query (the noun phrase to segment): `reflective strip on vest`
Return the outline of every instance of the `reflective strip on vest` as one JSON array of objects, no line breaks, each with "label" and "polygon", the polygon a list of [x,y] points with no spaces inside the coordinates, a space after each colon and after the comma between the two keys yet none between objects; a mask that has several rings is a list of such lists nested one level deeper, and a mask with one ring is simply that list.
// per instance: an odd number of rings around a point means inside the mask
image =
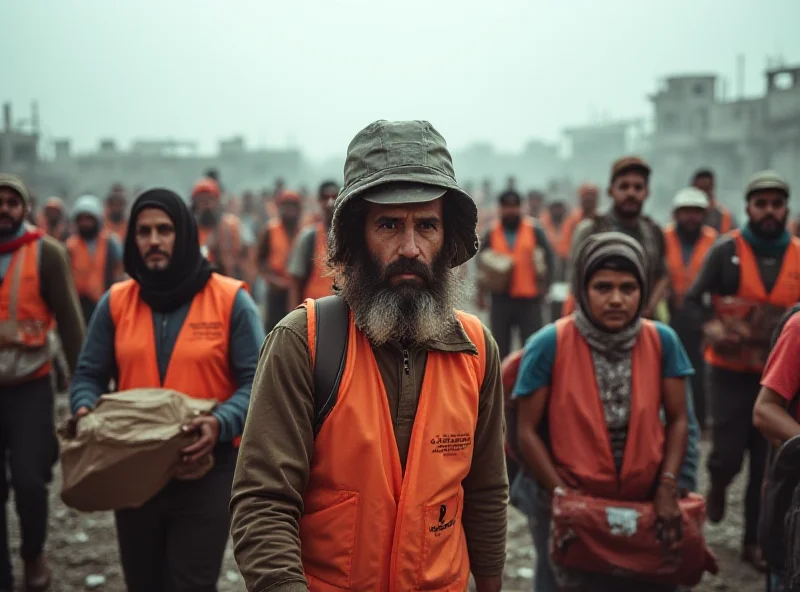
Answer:
[{"label": "reflective strip on vest", "polygon": [[664,428],[660,418],[662,403],[661,387],[662,375],[661,339],[654,323],[644,320],[632,354],[632,389],[630,417],[622,470],[618,476],[614,461],[603,406],[597,384],[592,356],[589,346],[579,332],[572,316],[556,321],[557,348],[548,401],[548,427],[551,453],[558,473],[568,485],[594,497],[633,501],[649,500],[664,457]]},{"label": "reflective strip on vest", "polygon": [[303,299],[318,299],[332,294],[333,282],[333,277],[328,274],[326,263],[327,255],[327,232],[323,224],[319,224],[316,229],[314,254],[310,267],[310,273],[304,288]]},{"label": "reflective strip on vest", "polygon": [[280,220],[272,220],[268,223],[269,235],[269,247],[268,266],[272,272],[283,277],[287,277],[287,264],[291,251],[292,241],[288,234],[284,225]]},{"label": "reflective strip on vest", "polygon": [[514,261],[511,278],[508,290],[508,295],[513,298],[532,298],[538,295],[534,257],[536,246],[536,237],[533,221],[526,217],[521,219],[518,229],[513,251],[509,247],[502,225],[499,220],[495,222],[489,238],[489,248],[498,253],[511,256]]},{"label": "reflective strip on vest", "polygon": [[153,387],[172,389],[198,399],[217,399],[220,403],[230,398],[238,386],[229,363],[230,320],[237,292],[245,287],[243,282],[213,273],[206,285],[194,298],[173,349],[165,377],[162,384],[157,361],[154,323],[152,310],[139,296],[139,285],[132,279],[112,285],[110,292],[110,310],[115,329],[115,352],[118,371],[118,390]]},{"label": "reflective strip on vest", "polygon": [[96,238],[94,252],[90,252],[88,245],[80,236],[73,235],[67,239],[66,244],[70,257],[73,277],[78,295],[85,297],[94,302],[98,302],[106,290],[106,276],[109,234],[105,231],[101,231]]},{"label": "reflective strip on vest", "polygon": [[[358,590],[381,592],[419,590],[467,590],[470,568],[462,520],[464,496],[461,484],[470,471],[481,388],[485,369],[485,336],[478,318],[459,312],[457,317],[480,354],[429,351],[405,470],[403,474],[384,384],[368,339],[356,328],[351,314],[347,359],[336,403],[317,435],[308,484],[304,494],[304,514],[300,521],[301,552],[305,574],[311,592]],[[306,303],[311,351],[315,342],[312,304]]]},{"label": "reflective strip on vest", "polygon": [[[767,295],[754,252],[742,235],[740,229],[729,232],[736,244],[736,255],[739,260],[739,284],[736,298],[753,303],[733,307],[725,305],[721,297],[715,295],[714,304],[718,315],[724,309],[726,316],[740,316],[744,319],[756,304],[767,304],[788,309],[796,304],[800,299],[800,239],[792,236],[784,256],[779,274],[771,292]],[[704,357],[706,362],[716,367],[739,372],[763,372],[763,363],[752,361],[745,347],[740,353],[722,355],[709,346],[705,348]]]},{"label": "reflective strip on vest", "polygon": [[683,250],[681,243],[674,225],[670,225],[665,228],[664,233],[667,266],[670,279],[670,287],[675,298],[676,304],[680,305],[686,293],[699,273],[706,255],[717,238],[717,232],[710,227],[703,225],[701,235],[695,245],[688,265],[684,263]]}]

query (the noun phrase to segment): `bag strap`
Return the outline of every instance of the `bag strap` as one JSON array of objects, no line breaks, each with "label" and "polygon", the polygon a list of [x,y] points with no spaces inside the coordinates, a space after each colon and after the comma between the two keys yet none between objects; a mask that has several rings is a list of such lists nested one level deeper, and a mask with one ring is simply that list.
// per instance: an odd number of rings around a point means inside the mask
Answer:
[{"label": "bag strap", "polygon": [[349,338],[349,309],[344,299],[333,294],[314,301],[315,313],[315,359],[313,371],[313,382],[315,407],[314,414],[314,432],[315,438],[324,421],[335,405],[345,365]]}]

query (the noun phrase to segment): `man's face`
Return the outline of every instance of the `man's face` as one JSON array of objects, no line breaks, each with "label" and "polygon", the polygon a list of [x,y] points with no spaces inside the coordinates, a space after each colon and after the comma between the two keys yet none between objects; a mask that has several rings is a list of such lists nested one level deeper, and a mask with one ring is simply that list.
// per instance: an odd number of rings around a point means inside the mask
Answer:
[{"label": "man's face", "polygon": [[126,202],[124,198],[116,197],[112,197],[107,202],[107,210],[109,219],[114,222],[120,222],[124,220],[126,207]]},{"label": "man's face", "polygon": [[536,194],[530,194],[528,197],[528,205],[529,215],[533,216],[537,216],[541,209],[542,208],[544,199],[542,195]]},{"label": "man's face", "polygon": [[558,223],[562,222],[566,215],[566,206],[561,203],[555,203],[550,205],[549,209],[551,217],[554,222]]},{"label": "man's face", "polygon": [[173,253],[176,237],[175,225],[169,216],[163,210],[156,208],[146,208],[141,211],[136,220],[136,244],[140,254],[147,268],[151,270],[163,270],[168,267]]},{"label": "man's face", "polygon": [[587,191],[580,196],[580,203],[581,207],[584,212],[593,213],[596,209],[599,196],[596,191]]},{"label": "man's face", "polygon": [[49,226],[53,227],[59,224],[63,220],[64,216],[64,211],[57,207],[49,206],[44,208],[44,212],[45,218]]},{"label": "man's face", "polygon": [[334,187],[324,189],[319,197],[319,205],[323,219],[327,227],[329,227],[332,220],[334,209],[334,204],[339,191]]},{"label": "man's face", "polygon": [[693,185],[694,187],[703,191],[708,196],[709,200],[713,200],[714,192],[714,178],[709,176],[701,176],[694,180]]},{"label": "man's face", "polygon": [[453,326],[454,318],[453,311],[461,295],[462,283],[450,265],[448,250],[443,248],[445,236],[441,198],[427,203],[403,205],[384,205],[370,204],[365,217],[365,248],[355,253],[355,261],[347,265],[342,274],[341,293],[353,310],[357,324],[367,335],[373,344],[380,345],[392,338],[407,345],[421,343],[434,339]]},{"label": "man's face", "polygon": [[698,235],[704,223],[706,213],[705,209],[697,207],[685,207],[677,209],[674,213],[675,222],[678,228],[687,234],[692,235]]},{"label": "man's face", "polygon": [[747,203],[747,213],[753,233],[761,238],[769,240],[777,238],[784,232],[789,213],[786,194],[777,190],[764,190],[751,193]]},{"label": "man's face", "polygon": [[502,225],[506,228],[510,230],[516,229],[519,225],[521,219],[522,211],[520,204],[502,204],[498,207]]},{"label": "man's face", "polygon": [[639,172],[629,172],[620,175],[614,180],[609,188],[609,194],[613,200],[614,210],[620,218],[627,219],[637,218],[641,213],[643,205],[649,194],[649,191],[647,179]]},{"label": "man's face", "polygon": [[295,225],[299,220],[301,209],[299,202],[287,202],[279,205],[279,216],[284,223],[288,225]]},{"label": "man's face", "polygon": [[86,239],[92,239],[96,237],[99,231],[99,226],[98,222],[94,216],[87,214],[81,214],[76,217],[76,222],[79,234]]},{"label": "man's face", "polygon": [[199,225],[206,228],[211,228],[216,224],[218,216],[219,200],[214,194],[206,192],[200,192],[192,198],[192,203]]},{"label": "man's face", "polygon": [[24,199],[15,190],[5,187],[0,187],[0,237],[6,237],[14,235],[19,229],[24,221],[25,211]]}]

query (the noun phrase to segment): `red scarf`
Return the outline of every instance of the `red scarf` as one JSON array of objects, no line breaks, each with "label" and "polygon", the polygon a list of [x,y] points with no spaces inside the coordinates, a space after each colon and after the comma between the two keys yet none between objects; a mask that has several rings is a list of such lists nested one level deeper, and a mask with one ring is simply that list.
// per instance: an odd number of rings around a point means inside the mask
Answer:
[{"label": "red scarf", "polygon": [[14,252],[21,247],[42,237],[45,233],[39,228],[28,228],[24,234],[8,242],[0,242],[0,255]]}]

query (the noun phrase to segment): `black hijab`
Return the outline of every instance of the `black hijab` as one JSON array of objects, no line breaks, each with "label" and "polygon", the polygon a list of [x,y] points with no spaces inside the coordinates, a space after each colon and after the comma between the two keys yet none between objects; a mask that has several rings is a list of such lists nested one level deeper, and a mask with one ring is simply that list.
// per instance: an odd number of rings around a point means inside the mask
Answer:
[{"label": "black hijab", "polygon": [[[197,226],[195,219],[182,199],[175,193],[166,189],[156,188],[145,191],[139,195],[133,205],[129,219],[124,251],[124,267],[127,274],[139,284],[141,298],[154,310],[160,312],[169,312],[176,309],[193,298],[206,284],[213,270],[212,266],[200,251]],[[172,256],[168,267],[163,270],[151,270],[147,268],[136,244],[136,223],[139,213],[145,208],[156,208],[165,212],[170,218],[175,226],[176,234]]]}]

